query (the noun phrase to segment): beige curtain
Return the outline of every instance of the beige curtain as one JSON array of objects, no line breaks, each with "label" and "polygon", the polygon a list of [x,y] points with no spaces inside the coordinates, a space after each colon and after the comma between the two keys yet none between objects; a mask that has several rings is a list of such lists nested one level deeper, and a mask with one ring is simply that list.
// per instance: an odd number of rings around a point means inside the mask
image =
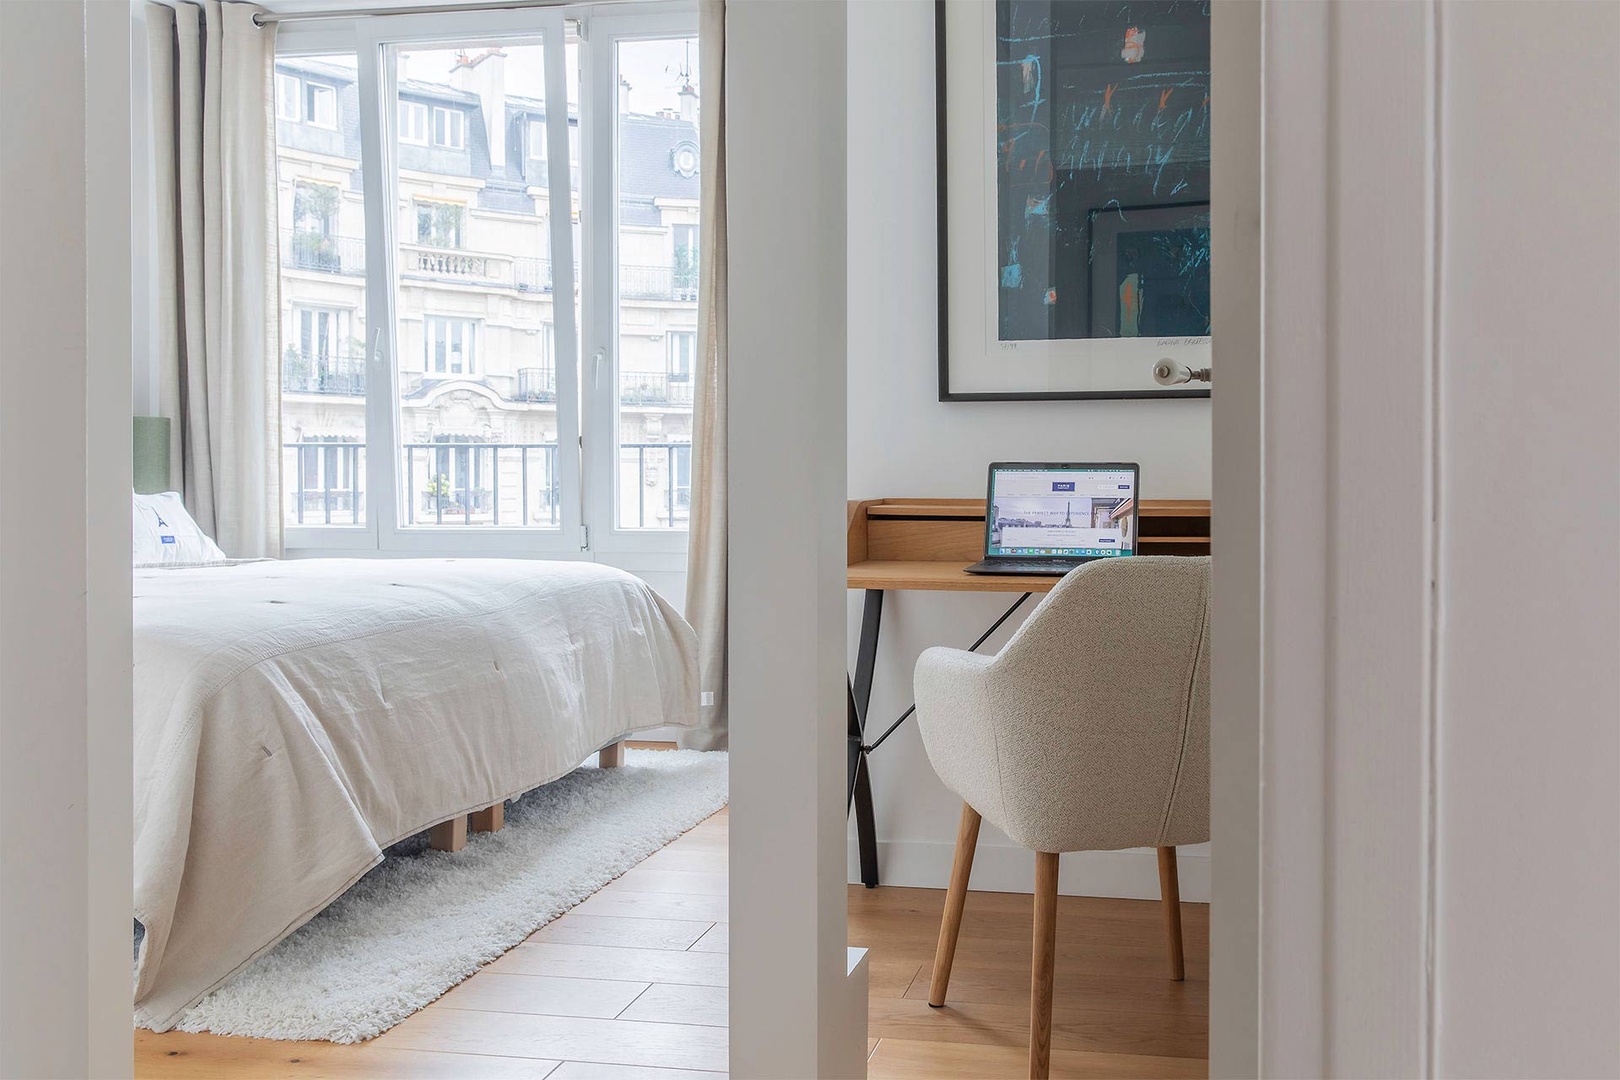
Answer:
[{"label": "beige curtain", "polygon": [[205,4],[147,5],[154,162],[154,271],[157,277],[156,341],[160,413],[172,420],[171,472],[194,519],[232,557],[280,556],[282,540],[280,505],[278,304],[273,96],[274,26],[259,28],[251,20],[261,9],[250,5],[207,0]]},{"label": "beige curtain", "polygon": [[701,197],[698,359],[694,399],[690,532],[685,615],[699,636],[700,685],[705,695],[698,728],[686,734],[683,744],[696,749],[724,749],[728,743],[726,684],[727,620],[727,272],[725,168],[725,5],[723,0],[699,0],[699,69],[702,78],[701,151]]}]

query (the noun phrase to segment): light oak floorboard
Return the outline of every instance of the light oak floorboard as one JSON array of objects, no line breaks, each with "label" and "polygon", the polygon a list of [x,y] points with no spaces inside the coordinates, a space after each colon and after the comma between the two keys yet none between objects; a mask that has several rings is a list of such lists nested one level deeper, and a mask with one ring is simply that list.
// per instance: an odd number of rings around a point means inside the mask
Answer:
[{"label": "light oak floorboard", "polygon": [[507,953],[486,968],[485,972],[550,975],[571,978],[598,978],[690,985],[725,986],[728,982],[728,958],[724,953],[612,947],[536,941],[532,939]]},{"label": "light oak floorboard", "polygon": [[[849,888],[850,944],[867,947],[870,982],[869,1039],[877,1039],[868,1064],[873,1079],[920,1077],[938,1080],[1027,1075],[1033,901],[1030,894],[968,893],[945,1008],[930,1009],[927,1000],[944,900],[944,890]],[[1201,1077],[1207,1074],[1208,982],[1208,905],[1182,905],[1188,978],[1180,983],[1167,978],[1163,915],[1158,902],[1059,896],[1051,1063],[1052,1077]]]},{"label": "light oak floorboard", "polygon": [[441,997],[434,1006],[444,1008],[609,1019],[615,1018],[651,986],[650,982],[627,981],[485,971],[462,983]]},{"label": "light oak floorboard", "polygon": [[615,885],[625,890],[660,893],[696,894],[723,897],[729,894],[729,878],[727,873],[695,871],[653,869],[644,865],[633,868],[616,880]]},{"label": "light oak floorboard", "polygon": [[618,1019],[702,1025],[724,1028],[728,1023],[728,991],[723,987],[687,986],[660,984],[651,987],[637,998],[619,1015]]},{"label": "light oak floorboard", "polygon": [[729,951],[729,923],[721,922],[714,926],[690,947],[690,951],[695,952],[722,955],[727,955]]},{"label": "light oak floorboard", "polygon": [[[868,1080],[945,1080],[949,1078],[1013,1078],[1027,1076],[1027,1048],[908,1040],[883,1037],[868,1061]],[[1055,1080],[1200,1080],[1208,1076],[1207,1063],[1202,1059],[1156,1057],[1063,1050],[1052,1051],[1050,1076]]]},{"label": "light oak floorboard", "polygon": [[707,920],[650,919],[575,914],[570,913],[559,918],[534,933],[528,940],[535,942],[551,942],[675,950],[685,950],[707,933],[715,923]]},{"label": "light oak floorboard", "polygon": [[656,1068],[577,1062],[564,1062],[546,1080],[725,1080],[726,1074],[719,1072]]},{"label": "light oak floorboard", "polygon": [[262,1080],[285,1077],[294,1080],[440,1080],[541,1080],[552,1075],[560,1062],[541,1058],[450,1053],[379,1046],[374,1042],[354,1045],[235,1038],[175,1032],[159,1034],[140,1030],[135,1036],[136,1076],[185,1080],[218,1080],[223,1077]]},{"label": "light oak floorboard", "polygon": [[610,885],[586,900],[573,910],[572,914],[622,917],[723,922],[728,920],[728,897],[691,894],[642,892],[619,888]]},{"label": "light oak floorboard", "polygon": [[412,1016],[374,1041],[392,1047],[442,1050],[513,1057],[543,1054],[573,1061],[713,1071],[727,1070],[727,1032],[724,1028],[667,1023],[428,1009]]}]

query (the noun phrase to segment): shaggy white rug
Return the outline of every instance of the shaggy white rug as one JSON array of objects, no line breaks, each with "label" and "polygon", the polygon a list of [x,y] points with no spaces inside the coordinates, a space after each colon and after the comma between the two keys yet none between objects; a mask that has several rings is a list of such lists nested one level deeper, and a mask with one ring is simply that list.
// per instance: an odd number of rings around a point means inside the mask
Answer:
[{"label": "shaggy white rug", "polygon": [[363,1041],[397,1024],[724,805],[727,800],[727,754],[718,752],[631,750],[620,769],[582,768],[508,805],[502,831],[470,835],[464,850],[453,854],[429,850],[424,833],[388,849],[388,858],[325,910],[183,1015],[178,1030],[292,1040]]}]

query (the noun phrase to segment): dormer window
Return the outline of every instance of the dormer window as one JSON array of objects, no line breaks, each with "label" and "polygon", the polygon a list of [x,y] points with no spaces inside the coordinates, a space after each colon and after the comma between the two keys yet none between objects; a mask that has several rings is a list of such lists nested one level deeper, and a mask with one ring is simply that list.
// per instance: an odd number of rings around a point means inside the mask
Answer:
[{"label": "dormer window", "polygon": [[445,148],[459,150],[465,148],[465,115],[460,109],[436,107],[432,111],[432,141],[435,146]]},{"label": "dormer window", "polygon": [[422,103],[400,100],[398,110],[399,142],[425,146],[428,142],[428,107]]},{"label": "dormer window", "polygon": [[314,126],[332,129],[337,128],[336,89],[332,85],[308,80],[292,74],[276,73],[277,117],[281,120],[306,123]]}]

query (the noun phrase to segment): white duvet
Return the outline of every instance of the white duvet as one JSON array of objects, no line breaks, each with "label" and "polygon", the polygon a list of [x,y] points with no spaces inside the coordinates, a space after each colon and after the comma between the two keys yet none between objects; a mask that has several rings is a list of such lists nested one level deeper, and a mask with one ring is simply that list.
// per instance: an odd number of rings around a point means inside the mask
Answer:
[{"label": "white duvet", "polygon": [[136,959],[136,1021],[165,1031],[187,1007],[315,914],[382,859],[382,848],[428,826],[554,780],[614,738],[653,726],[695,724],[698,699],[694,631],[651,588],[627,574],[590,563],[505,560],[358,560],[275,561],[135,572],[135,916],[145,929]]}]

